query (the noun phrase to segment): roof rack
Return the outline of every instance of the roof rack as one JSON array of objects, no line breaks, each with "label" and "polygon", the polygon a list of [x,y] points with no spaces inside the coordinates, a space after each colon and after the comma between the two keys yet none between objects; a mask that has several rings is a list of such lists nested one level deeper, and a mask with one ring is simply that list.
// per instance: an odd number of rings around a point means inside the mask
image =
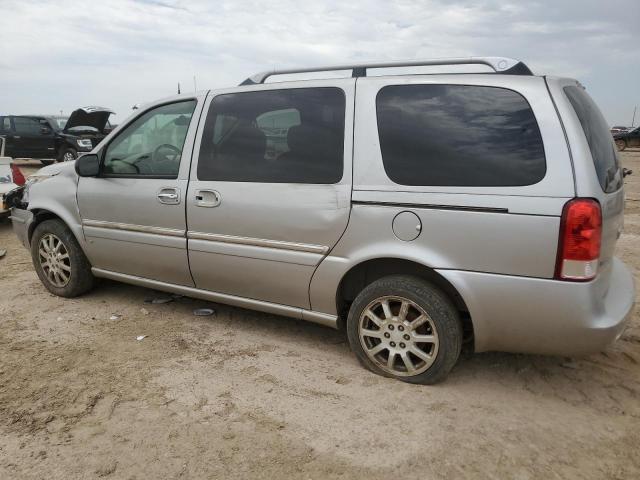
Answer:
[{"label": "roof rack", "polygon": [[276,75],[305,73],[329,71],[348,70],[352,70],[352,77],[366,77],[368,68],[386,68],[420,66],[468,65],[486,65],[492,68],[495,73],[517,75],[534,75],[531,71],[525,64],[518,60],[505,57],[462,57],[458,58],[449,58],[390,62],[366,63],[328,66],[320,67],[273,70],[258,73],[248,78],[239,85],[263,84],[267,78]]}]

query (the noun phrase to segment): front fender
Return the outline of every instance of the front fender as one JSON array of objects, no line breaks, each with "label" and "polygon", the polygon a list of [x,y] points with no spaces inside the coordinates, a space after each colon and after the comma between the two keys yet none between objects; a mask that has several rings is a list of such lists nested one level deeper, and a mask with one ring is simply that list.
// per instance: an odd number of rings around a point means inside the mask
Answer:
[{"label": "front fender", "polygon": [[75,172],[73,162],[62,164],[55,164],[40,170],[38,174],[53,175],[29,186],[27,195],[28,209],[36,216],[29,233],[29,239],[38,221],[38,217],[45,213],[52,214],[60,218],[70,228],[83,250],[86,245],[76,197],[78,177]]}]

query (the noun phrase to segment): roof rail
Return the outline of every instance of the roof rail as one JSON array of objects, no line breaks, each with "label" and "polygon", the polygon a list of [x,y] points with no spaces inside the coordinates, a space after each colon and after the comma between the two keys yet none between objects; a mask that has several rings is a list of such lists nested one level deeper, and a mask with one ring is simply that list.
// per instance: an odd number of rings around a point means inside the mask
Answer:
[{"label": "roof rail", "polygon": [[263,84],[268,77],[276,75],[304,73],[345,70],[352,70],[352,77],[367,77],[367,68],[386,68],[420,66],[468,65],[486,65],[492,68],[495,73],[517,75],[533,75],[530,69],[521,61],[505,57],[461,57],[459,58],[449,58],[390,62],[366,63],[339,65],[320,67],[274,70],[257,73],[244,81],[239,85],[244,85]]}]

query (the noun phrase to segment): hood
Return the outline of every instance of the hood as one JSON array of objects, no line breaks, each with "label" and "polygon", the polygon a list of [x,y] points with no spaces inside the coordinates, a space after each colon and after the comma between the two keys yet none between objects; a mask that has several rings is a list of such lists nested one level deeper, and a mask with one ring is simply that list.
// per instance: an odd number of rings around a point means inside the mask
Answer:
[{"label": "hood", "polygon": [[67,132],[71,129],[82,127],[90,127],[96,129],[100,132],[103,132],[110,115],[116,113],[103,107],[91,106],[80,108],[72,112],[68,119],[63,131]]}]

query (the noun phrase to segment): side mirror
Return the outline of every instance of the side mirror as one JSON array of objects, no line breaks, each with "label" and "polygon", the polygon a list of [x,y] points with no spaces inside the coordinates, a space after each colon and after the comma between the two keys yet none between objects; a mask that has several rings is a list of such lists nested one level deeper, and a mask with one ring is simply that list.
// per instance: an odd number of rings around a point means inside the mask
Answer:
[{"label": "side mirror", "polygon": [[75,169],[77,174],[81,177],[95,177],[99,175],[99,171],[100,163],[98,155],[94,154],[86,154],[79,157],[75,160]]},{"label": "side mirror", "polygon": [[40,133],[42,134],[40,135],[49,135],[51,133],[51,129],[47,127],[41,127]]}]

